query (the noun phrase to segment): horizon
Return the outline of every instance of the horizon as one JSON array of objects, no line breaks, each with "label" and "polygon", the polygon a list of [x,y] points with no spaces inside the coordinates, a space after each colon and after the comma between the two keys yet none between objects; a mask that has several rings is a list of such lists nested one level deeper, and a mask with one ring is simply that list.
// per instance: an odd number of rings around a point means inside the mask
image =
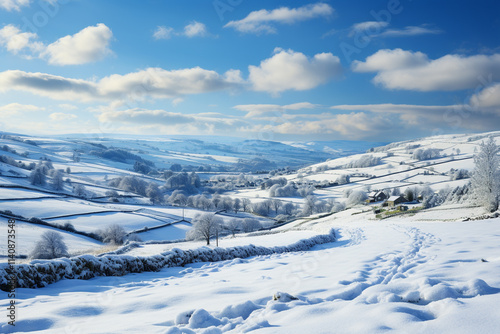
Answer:
[{"label": "horizon", "polygon": [[144,3],[65,0],[35,1],[6,0],[0,3],[0,131],[31,135],[100,134],[146,136],[206,136],[237,137],[244,140],[295,141],[330,141],[343,140],[387,143],[444,134],[489,132],[498,129],[500,124],[500,54],[496,37],[500,31],[500,21],[494,16],[500,5],[492,0],[469,3],[419,1],[358,1],[354,4],[329,1],[274,1],[186,1],[174,4],[151,1]]}]

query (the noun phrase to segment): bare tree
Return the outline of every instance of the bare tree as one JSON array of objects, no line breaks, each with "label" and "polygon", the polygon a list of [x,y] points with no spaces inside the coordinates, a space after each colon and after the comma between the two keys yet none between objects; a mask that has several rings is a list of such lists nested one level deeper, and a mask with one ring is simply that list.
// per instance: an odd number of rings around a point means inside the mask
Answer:
[{"label": "bare tree", "polygon": [[123,243],[125,239],[126,235],[125,229],[117,224],[113,224],[106,226],[106,228],[97,232],[101,237],[103,241],[103,242],[118,245],[124,244]]},{"label": "bare tree", "polygon": [[50,259],[69,256],[67,247],[62,238],[61,234],[53,231],[48,231],[43,233],[40,240],[37,243],[34,249],[30,254],[30,258],[39,259]]},{"label": "bare tree", "polygon": [[205,240],[208,246],[210,244],[210,240],[213,236],[217,236],[221,228],[222,224],[222,219],[216,216],[212,213],[204,213],[206,214],[198,215],[193,218],[192,225],[193,223],[193,229],[188,232],[188,237],[196,239],[200,238]]},{"label": "bare tree", "polygon": [[498,155],[500,148],[496,144],[492,136],[486,143],[482,142],[480,146],[480,151],[474,156],[475,168],[471,180],[472,188],[476,197],[479,201],[479,204],[486,207],[491,211],[497,211],[499,199],[499,165],[500,161]]}]

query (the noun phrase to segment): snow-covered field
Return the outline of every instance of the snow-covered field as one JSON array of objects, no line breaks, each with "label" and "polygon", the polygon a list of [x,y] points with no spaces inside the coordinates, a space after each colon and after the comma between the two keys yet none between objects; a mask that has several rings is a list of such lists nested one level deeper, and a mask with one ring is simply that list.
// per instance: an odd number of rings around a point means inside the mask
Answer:
[{"label": "snow-covered field", "polygon": [[[370,220],[368,214],[345,220],[329,217],[314,222],[314,228],[335,227],[341,236],[337,242],[318,246],[312,251],[188,265],[184,268],[169,268],[156,273],[131,274],[121,277],[102,277],[84,281],[64,280],[42,289],[19,289],[17,332],[64,333],[122,333],[126,332],[157,333],[218,333],[222,332],[291,333],[497,333],[500,326],[500,312],[497,306],[500,301],[500,219],[466,222],[421,222],[417,215],[410,219]],[[267,236],[280,241],[284,233]]]},{"label": "snow-covered field", "polygon": [[[336,242],[315,246],[312,250],[166,268],[156,273],[136,273],[118,277],[100,277],[87,280],[65,279],[40,289],[16,289],[17,312],[16,333],[219,333],[223,332],[294,333],[497,333],[500,326],[500,313],[497,306],[500,301],[500,218],[463,221],[486,214],[484,209],[469,201],[458,204],[447,204],[382,220],[377,219],[373,209],[382,203],[361,205],[324,217],[324,212],[301,218],[271,230],[222,236],[219,241],[220,248],[251,245],[266,247],[284,246],[335,230],[339,237]],[[205,241],[168,242],[184,238],[192,226],[190,221],[204,210],[154,203],[145,196],[128,189],[119,191],[113,200],[107,193],[119,189],[109,185],[110,178],[127,175],[162,185],[166,182],[162,174],[146,175],[132,172],[134,161],[118,162],[100,158],[89,153],[100,145],[125,148],[163,168],[175,163],[188,163],[195,166],[221,168],[218,172],[202,170],[200,180],[207,181],[213,176],[238,176],[237,172],[224,170],[250,151],[239,151],[231,155],[231,139],[216,144],[178,139],[151,138],[143,140],[120,138],[102,139],[89,143],[76,139],[33,138],[38,147],[7,139],[9,147],[29,154],[29,159],[4,150],[6,155],[29,164],[43,157],[50,158],[55,167],[65,171],[63,189],[55,191],[49,186],[32,186],[27,178],[29,170],[11,165],[0,164],[0,209],[7,218],[10,212],[27,218],[37,217],[59,226],[70,222],[78,231],[93,232],[111,224],[121,225],[127,232],[138,230],[138,236],[145,241],[162,241],[166,243],[142,244],[125,252],[120,259],[156,255],[176,248],[187,250],[204,247]],[[394,144],[366,153],[333,159],[276,176],[310,187],[318,200],[347,202],[346,193],[355,190],[404,190],[409,187],[428,187],[433,192],[466,185],[474,165],[473,155],[486,135],[447,135]],[[317,144],[250,142],[245,144],[245,150],[267,151],[267,158],[274,156],[283,165],[286,154],[292,152],[290,161],[297,164],[304,152],[320,153]],[[42,233],[54,228],[18,221],[16,225],[17,255],[28,255]],[[114,250],[93,239],[55,228],[61,234],[70,254],[96,253]],[[257,204],[271,198],[269,189],[255,182],[255,186],[239,186],[223,192],[220,196],[245,199]],[[254,218],[267,228],[274,224],[273,218],[230,209],[216,214],[225,222]],[[440,149],[440,156],[419,161],[413,157],[414,150]],[[296,214],[306,200],[296,194],[280,200],[297,204]],[[354,167],[356,162],[371,156],[377,162],[367,167]],[[273,179],[273,174],[248,174],[250,181]],[[72,188],[83,183],[89,193],[78,198]],[[345,174],[350,175],[350,183],[339,185],[334,182]],[[72,156],[76,148],[82,152],[81,161],[73,161]],[[455,180],[453,172],[465,169],[463,178]],[[1,242],[0,252],[7,255],[7,244]],[[12,330],[1,322],[0,333]],[[408,207],[421,209],[421,203],[413,202]],[[4,309],[9,301],[2,297],[0,307]],[[211,193],[200,187],[199,192],[211,197]],[[8,219],[0,217],[0,223],[5,226]],[[0,238],[7,240],[5,227]],[[302,162],[321,160],[310,157]],[[168,197],[173,190],[162,190]],[[332,148],[320,150],[327,155]],[[341,148],[333,157],[343,155]],[[492,133],[499,142],[500,133]],[[220,211],[213,206],[208,212]],[[279,212],[268,212],[272,217]]]}]

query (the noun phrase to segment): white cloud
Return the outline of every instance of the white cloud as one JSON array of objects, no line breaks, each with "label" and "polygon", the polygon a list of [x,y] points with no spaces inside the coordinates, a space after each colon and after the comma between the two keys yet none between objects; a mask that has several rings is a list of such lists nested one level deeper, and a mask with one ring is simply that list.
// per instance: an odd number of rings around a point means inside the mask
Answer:
[{"label": "white cloud", "polygon": [[65,121],[73,119],[78,117],[76,115],[67,113],[58,112],[56,113],[52,113],[48,116],[54,121]]},{"label": "white cloud", "polygon": [[388,50],[381,50],[366,58],[365,62],[357,61],[353,62],[352,67],[354,72],[377,72],[373,82],[389,89],[397,89],[421,91],[448,91],[468,89],[479,86],[484,79],[491,77],[494,82],[500,80],[500,54],[467,56],[455,55],[447,55],[431,61],[425,54],[419,52],[405,51],[400,49]]},{"label": "white cloud", "polygon": [[84,101],[85,102],[106,100],[110,101],[120,99],[125,103],[141,100],[147,97],[160,98],[175,98],[185,95],[198,94],[215,91],[235,89],[241,86],[242,78],[237,76],[238,71],[231,70],[222,75],[214,71],[206,70],[199,67],[169,71],[159,68],[151,68],[123,75],[117,74],[105,77],[98,81],[92,81],[67,78],[44,73],[33,73],[16,70],[0,72],[0,91],[18,90],[24,91],[58,100]]},{"label": "white cloud", "polygon": [[18,28],[13,25],[5,25],[0,31],[0,46],[4,47],[13,54],[17,54],[24,51],[29,56],[33,54],[37,54],[42,51],[44,47],[43,43],[35,41],[38,37],[36,33],[23,32]]},{"label": "white cloud", "polygon": [[333,14],[334,10],[330,5],[323,3],[316,3],[297,8],[293,8],[283,7],[269,11],[264,9],[251,12],[248,16],[241,20],[228,22],[224,27],[230,27],[244,33],[275,33],[276,31],[273,25],[277,23],[286,24],[292,24],[301,21],[309,20],[319,17],[326,17]]},{"label": "white cloud", "polygon": [[384,21],[365,21],[367,22],[363,22],[355,24],[351,27],[349,34],[350,37],[354,36],[357,33],[366,33],[371,35],[380,32],[381,29],[386,27],[390,24],[389,23]]},{"label": "white cloud", "polygon": [[473,95],[470,100],[470,104],[478,108],[486,108],[484,109],[496,108],[497,113],[500,115],[500,83],[496,83],[487,87],[481,91]]},{"label": "white cloud", "polygon": [[189,38],[198,37],[205,37],[210,36],[207,28],[205,24],[196,21],[192,21],[191,23],[185,26],[182,32],[177,32],[171,27],[162,26],[158,26],[153,34],[153,37],[158,40],[161,39],[169,39],[175,36],[184,36]]},{"label": "white cloud", "polygon": [[202,23],[195,21],[193,21],[193,22],[185,26],[184,31],[185,36],[192,38],[193,37],[203,37],[208,35],[208,32],[206,26]]},{"label": "white cloud", "polygon": [[100,60],[112,52],[109,48],[109,44],[113,36],[111,31],[105,24],[97,24],[99,25],[87,27],[74,35],[69,35],[61,38],[52,44],[46,45],[41,42],[35,41],[39,38],[36,33],[23,32],[18,28],[12,25],[6,25],[0,31],[0,45],[6,48],[10,52],[14,54],[25,52],[25,57],[46,59],[50,64],[57,65],[76,65],[83,64]]},{"label": "white cloud", "polygon": [[156,39],[170,39],[174,33],[174,29],[170,27],[162,26],[158,26],[154,33],[153,32],[153,37]]},{"label": "white cloud", "polygon": [[0,0],[0,8],[2,8],[8,11],[20,11],[20,8],[24,6],[28,6],[30,2],[30,0]]},{"label": "white cloud", "polygon": [[394,121],[389,117],[382,115],[375,115],[362,112],[358,113],[354,113],[344,114],[330,115],[319,120],[307,120],[289,121],[274,125],[268,124],[260,125],[244,128],[243,130],[249,132],[271,132],[286,135],[322,135],[335,135],[354,140],[367,139],[379,139],[381,135],[389,131],[391,135],[395,135],[394,127]]},{"label": "white cloud", "polygon": [[42,54],[42,57],[47,57],[50,64],[61,65],[74,65],[83,64],[100,60],[112,53],[109,47],[110,42],[113,36],[112,31],[105,25],[101,23],[95,26],[91,26],[84,29],[74,35],[68,35],[47,46],[45,50]]},{"label": "white cloud", "polygon": [[338,57],[334,56],[330,53],[324,53],[316,54],[313,58],[309,58],[302,53],[291,50],[285,50],[277,48],[274,55],[270,58],[263,60],[259,66],[249,66],[249,80],[255,91],[265,91],[275,94],[287,90],[309,90],[340,76],[342,72],[342,68]]},{"label": "white cloud", "polygon": [[402,29],[387,29],[389,23],[385,21],[367,21],[355,24],[351,27],[348,36],[351,37],[357,35],[369,36],[370,38],[377,37],[395,37],[414,36],[428,34],[439,34],[443,32],[442,30],[435,28],[431,28],[426,25],[418,26],[407,26]]},{"label": "white cloud", "polygon": [[244,118],[252,118],[256,117],[270,113],[283,113],[287,111],[292,110],[313,109],[319,106],[308,102],[301,102],[287,105],[267,104],[257,104],[237,105],[232,108],[247,112]]},{"label": "white cloud", "polygon": [[12,103],[2,106],[0,106],[0,115],[3,117],[10,116],[16,114],[20,112],[31,111],[41,111],[45,110],[45,108],[32,105],[25,105],[18,103]]},{"label": "white cloud", "polygon": [[134,108],[126,110],[116,111],[111,110],[102,112],[98,117],[99,121],[104,124],[111,124],[115,127],[126,126],[131,123],[135,129],[142,129],[138,132],[146,132],[153,129],[157,132],[183,134],[192,132],[205,133],[219,133],[222,131],[234,131],[236,127],[246,125],[242,121],[219,114],[211,113],[189,114],[185,114],[170,112],[163,110],[151,110]]},{"label": "white cloud", "polygon": [[438,29],[428,28],[424,26],[408,26],[403,29],[388,29],[379,34],[379,36],[386,37],[395,37],[414,36],[428,34],[439,34],[443,32],[442,30]]}]

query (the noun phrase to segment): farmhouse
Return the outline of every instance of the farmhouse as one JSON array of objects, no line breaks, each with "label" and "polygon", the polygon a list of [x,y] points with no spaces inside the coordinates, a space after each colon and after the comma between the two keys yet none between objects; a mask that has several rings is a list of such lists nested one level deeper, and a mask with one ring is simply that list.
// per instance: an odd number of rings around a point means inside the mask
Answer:
[{"label": "farmhouse", "polygon": [[384,206],[388,206],[393,207],[399,204],[406,202],[406,199],[401,195],[397,195],[399,196],[393,196],[389,197],[385,203],[384,202]]},{"label": "farmhouse", "polygon": [[387,197],[387,195],[382,191],[373,191],[375,192],[371,192],[368,196],[368,198],[366,201],[367,203],[371,203],[378,202],[385,200]]}]

